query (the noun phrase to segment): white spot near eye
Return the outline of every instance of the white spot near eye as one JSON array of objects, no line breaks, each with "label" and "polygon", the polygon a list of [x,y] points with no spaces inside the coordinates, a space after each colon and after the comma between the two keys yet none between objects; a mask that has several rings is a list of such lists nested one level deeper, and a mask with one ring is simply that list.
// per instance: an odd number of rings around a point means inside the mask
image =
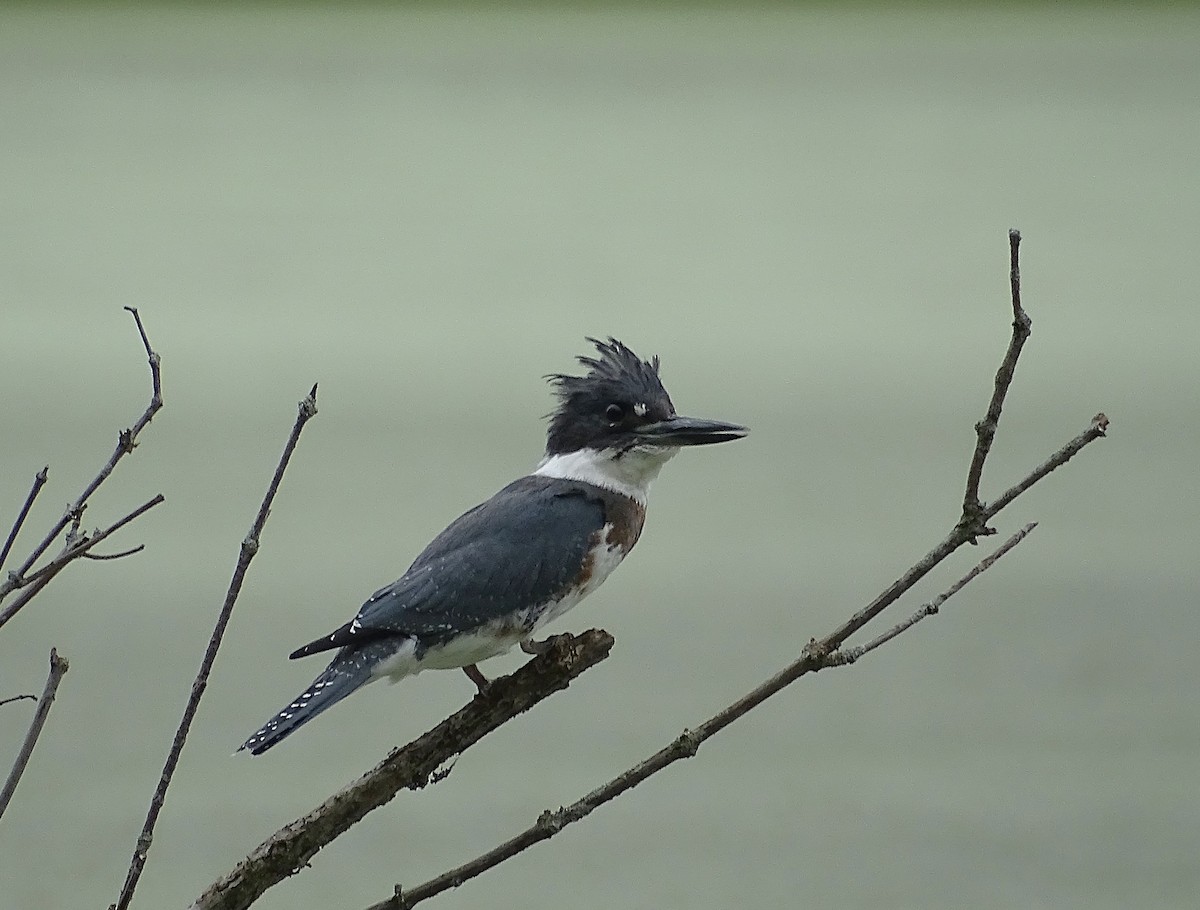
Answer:
[{"label": "white spot near eye", "polygon": [[644,417],[648,412],[648,406],[644,403],[638,403],[634,405],[634,412],[637,417]]}]

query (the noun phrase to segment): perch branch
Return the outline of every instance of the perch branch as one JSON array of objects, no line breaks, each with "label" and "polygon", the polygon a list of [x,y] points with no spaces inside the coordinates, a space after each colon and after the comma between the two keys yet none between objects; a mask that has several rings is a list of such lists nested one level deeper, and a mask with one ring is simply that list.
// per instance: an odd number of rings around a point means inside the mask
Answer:
[{"label": "perch branch", "polygon": [[308,396],[299,403],[297,417],[268,489],[247,537],[241,543],[239,557],[221,610],[197,675],[157,786],[153,795],[144,825],[137,842],[124,885],[114,907],[118,910],[127,910],[144,867],[152,841],[155,826],[202,695],[250,563],[258,550],[260,537],[269,514],[271,506],[304,426],[316,413],[317,386],[314,385]]},{"label": "perch branch", "polygon": [[23,774],[46,721],[61,679],[69,667],[68,661],[58,656],[56,650],[51,649],[49,674],[21,749],[0,794],[0,817],[4,814],[20,779]]},{"label": "perch branch", "polygon": [[216,882],[193,904],[192,910],[244,910],[270,887],[302,869],[318,851],[374,809],[385,804],[402,789],[419,789],[446,776],[438,769],[498,727],[569,685],[570,681],[608,656],[614,640],[603,630],[591,630],[578,636],[556,635],[550,648],[510,675],[492,681],[488,689],[430,731],[393,752],[376,767],[305,816],[284,827],[261,844],[229,874]]}]

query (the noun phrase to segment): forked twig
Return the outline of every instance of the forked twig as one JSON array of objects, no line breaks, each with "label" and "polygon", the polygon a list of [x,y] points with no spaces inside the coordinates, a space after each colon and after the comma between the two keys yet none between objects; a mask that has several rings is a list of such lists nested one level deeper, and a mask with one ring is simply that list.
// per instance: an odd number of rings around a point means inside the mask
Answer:
[{"label": "forked twig", "polygon": [[96,531],[91,537],[78,534],[76,518],[66,544],[60,554],[30,575],[21,579],[22,594],[0,612],[0,628],[10,620],[60,572],[75,559],[87,556],[90,549],[154,507],[166,500],[159,494],[105,529]]},{"label": "forked twig", "polygon": [[305,424],[317,413],[316,404],[317,387],[315,383],[308,396],[299,403],[297,417],[274,474],[248,535],[241,543],[238,560],[221,610],[186,705],[158,784],[153,795],[144,825],[138,839],[122,890],[114,906],[118,910],[127,910],[143,870],[153,838],[153,833],[169,787],[223,637],[250,563],[257,553],[260,537],[284,474]]},{"label": "forked twig", "polygon": [[[138,436],[162,406],[161,377],[161,357],[152,349],[137,308],[124,307],[132,314],[150,364],[152,388],[149,404],[132,427],[119,432],[117,444],[111,456],[76,499],[69,506],[19,567],[0,579],[0,602],[20,588],[27,588],[25,593],[0,613],[0,627],[9,620],[69,562],[86,554],[91,546],[79,547],[74,535],[70,533],[60,555],[36,572],[31,572],[32,568],[62,532],[70,526],[76,530],[91,496],[111,474],[119,461],[136,447]],[[3,556],[7,556],[33,501],[46,479],[47,468],[38,474],[24,508],[15,523],[3,550]],[[144,505],[133,517],[158,503]],[[109,528],[109,534],[131,518]],[[94,543],[102,538],[97,535],[90,539]]]},{"label": "forked twig", "polygon": [[851,648],[841,648],[829,654],[826,660],[826,666],[842,666],[851,664],[891,640],[929,616],[937,614],[943,604],[975,578],[988,569],[1029,535],[1038,525],[1032,521],[1010,537],[997,550],[981,561],[947,590],[922,606],[910,616],[893,627],[865,644]]},{"label": "forked twig", "polygon": [[17,758],[0,793],[0,816],[3,815],[9,804],[19,781],[24,772],[39,737],[45,724],[59,684],[69,667],[68,660],[59,656],[53,648],[50,653],[50,671],[43,691],[36,708],[35,713]]}]

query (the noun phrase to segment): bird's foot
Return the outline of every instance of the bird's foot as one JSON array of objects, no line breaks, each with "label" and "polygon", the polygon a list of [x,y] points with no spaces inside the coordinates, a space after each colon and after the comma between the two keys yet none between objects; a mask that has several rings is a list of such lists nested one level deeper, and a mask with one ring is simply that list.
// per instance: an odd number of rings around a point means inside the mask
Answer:
[{"label": "bird's foot", "polygon": [[490,688],[491,683],[483,674],[475,664],[471,664],[463,667],[463,671],[476,686],[479,694],[484,694]]},{"label": "bird's foot", "polygon": [[554,644],[560,636],[556,634],[541,641],[536,641],[531,638],[523,639],[520,643],[520,648],[524,653],[532,655],[540,655],[546,653]]}]

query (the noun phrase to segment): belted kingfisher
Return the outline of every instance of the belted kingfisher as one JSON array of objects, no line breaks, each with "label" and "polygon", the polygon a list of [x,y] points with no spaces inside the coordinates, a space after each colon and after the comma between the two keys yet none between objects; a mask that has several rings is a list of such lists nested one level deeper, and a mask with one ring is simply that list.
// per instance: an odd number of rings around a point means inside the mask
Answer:
[{"label": "belted kingfisher", "polygon": [[594,591],[636,544],[643,526],[648,488],[663,466],[681,447],[725,442],[745,436],[748,430],[734,424],[679,416],[659,377],[659,358],[643,361],[620,341],[588,339],[599,355],[576,358],[588,370],[584,376],[549,374],[559,404],[550,417],[545,454],[533,473],[510,483],[490,499],[459,517],[427,546],[401,578],[372,595],[349,623],[291,653],[292,659],[338,648],[335,658],[302,694],[254,733],[240,748],[258,755],[364,684],[388,676],[393,682],[428,668],[462,668],[482,693],[489,683],[475,664],[519,646],[528,653],[539,652],[533,633]]}]

